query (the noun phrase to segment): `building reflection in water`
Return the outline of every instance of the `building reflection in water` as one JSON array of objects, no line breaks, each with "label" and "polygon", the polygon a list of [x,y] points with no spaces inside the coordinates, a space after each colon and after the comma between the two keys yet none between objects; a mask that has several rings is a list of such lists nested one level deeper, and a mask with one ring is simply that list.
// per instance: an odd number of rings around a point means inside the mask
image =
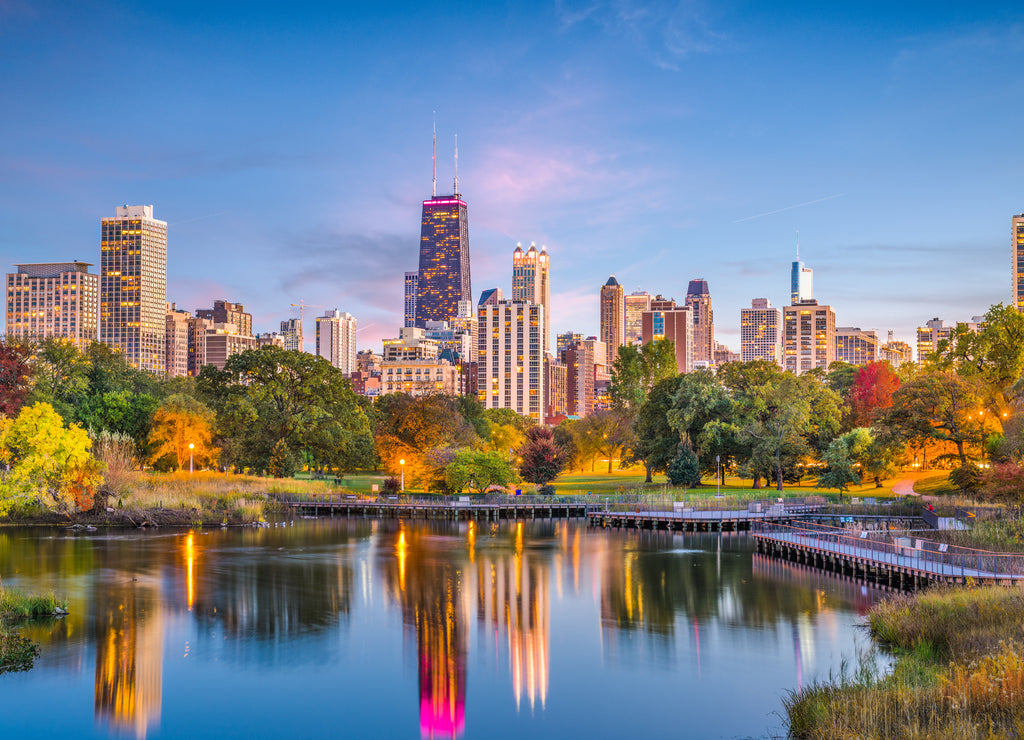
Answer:
[{"label": "building reflection in water", "polygon": [[532,558],[521,523],[505,530],[469,521],[461,527],[465,557],[456,557],[450,548],[452,530],[442,525],[435,535],[428,526],[414,527],[400,526],[394,535],[393,557],[384,565],[387,590],[400,606],[406,628],[415,633],[419,686],[420,728],[424,738],[457,738],[464,732],[467,679],[468,636],[474,612],[482,648],[491,646],[507,665],[518,710],[526,701],[532,709],[546,705],[549,675],[549,601],[550,573],[549,552]]},{"label": "building reflection in water", "polygon": [[161,591],[158,580],[136,580],[130,571],[117,571],[124,584],[100,590],[97,594],[95,625],[96,660],[94,709],[97,722],[107,724],[112,730],[134,734],[135,738],[145,738],[148,732],[159,725],[161,708],[164,623],[161,605]]}]

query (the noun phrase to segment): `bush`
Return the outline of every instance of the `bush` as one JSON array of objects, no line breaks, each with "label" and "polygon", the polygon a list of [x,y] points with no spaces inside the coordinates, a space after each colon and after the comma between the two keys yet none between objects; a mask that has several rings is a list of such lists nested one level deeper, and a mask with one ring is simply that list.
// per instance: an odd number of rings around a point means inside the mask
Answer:
[{"label": "bush", "polygon": [[555,495],[556,490],[553,486],[549,484],[545,484],[538,487],[537,492],[538,495],[551,496]]},{"label": "bush", "polygon": [[401,488],[401,482],[399,478],[393,476],[386,478],[383,482],[383,491],[390,494],[398,493]]},{"label": "bush", "polygon": [[969,463],[952,471],[949,476],[950,482],[961,490],[965,494],[973,493],[979,489],[982,483],[982,470],[976,465]]},{"label": "bush", "polygon": [[676,456],[670,463],[666,472],[670,482],[675,486],[683,486],[692,487],[700,484],[701,478],[698,458],[687,444],[681,444],[678,449]]}]

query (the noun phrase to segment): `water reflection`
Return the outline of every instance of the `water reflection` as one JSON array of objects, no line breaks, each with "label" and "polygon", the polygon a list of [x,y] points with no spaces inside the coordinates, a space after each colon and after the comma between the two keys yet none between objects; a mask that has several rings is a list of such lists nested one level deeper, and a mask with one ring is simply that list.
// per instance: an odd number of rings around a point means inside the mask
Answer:
[{"label": "water reflection", "polygon": [[[231,678],[255,670],[265,678],[298,669],[297,680],[314,665],[327,673],[351,670],[336,646],[349,646],[354,615],[366,614],[376,632],[361,626],[360,639],[372,639],[371,654],[385,655],[386,614],[398,616],[416,687],[418,727],[423,738],[460,738],[477,701],[481,717],[505,707],[532,722],[532,734],[544,734],[545,711],[557,695],[560,712],[572,709],[571,685],[559,683],[559,693],[551,694],[552,661],[571,682],[575,663],[593,659],[595,670],[628,682],[630,671],[666,670],[701,681],[730,659],[765,653],[763,671],[772,671],[784,655],[795,672],[782,686],[801,685],[830,664],[832,647],[848,639],[851,615],[862,614],[878,596],[877,590],[824,573],[754,554],[746,535],[598,531],[570,522],[480,523],[320,520],[261,529],[91,537],[21,532],[0,532],[0,565],[10,584],[67,594],[72,612],[67,619],[31,626],[28,635],[42,643],[43,656],[32,676],[93,674],[94,713],[99,731],[143,738],[160,728],[165,688],[173,685],[180,695],[196,669],[224,671],[227,683],[214,689],[230,704]],[[566,639],[594,630],[596,643],[567,646]],[[560,637],[552,637],[552,614],[564,611]],[[477,675],[472,700],[468,692],[470,671]],[[0,711],[4,689],[16,685],[0,678]]]},{"label": "water reflection", "polygon": [[96,648],[95,673],[95,715],[98,722],[107,723],[112,730],[131,732],[137,738],[145,738],[150,729],[159,726],[161,707],[164,629],[159,582],[138,581],[129,573],[115,571],[112,576],[120,582],[96,594],[94,640]]}]

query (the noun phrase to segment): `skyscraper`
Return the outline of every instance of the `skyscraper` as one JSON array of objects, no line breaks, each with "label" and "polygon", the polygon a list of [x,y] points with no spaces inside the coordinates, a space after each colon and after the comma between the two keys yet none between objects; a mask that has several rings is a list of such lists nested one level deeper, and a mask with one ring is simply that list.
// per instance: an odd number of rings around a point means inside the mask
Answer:
[{"label": "skyscraper", "polygon": [[436,192],[436,163],[432,197],[422,203],[420,248],[415,315],[415,326],[424,329],[427,321],[450,321],[457,316],[459,300],[471,300],[471,285],[467,206],[460,195],[457,172],[458,153],[456,141],[453,195],[437,197]]},{"label": "skyscraper", "polygon": [[301,318],[292,317],[280,322],[280,331],[283,341],[283,348],[292,351],[304,351],[304,337],[303,326]]},{"label": "skyscraper", "polygon": [[765,360],[783,366],[782,316],[780,309],[772,307],[769,298],[756,298],[751,301],[751,307],[741,309],[741,361],[746,362]]},{"label": "skyscraper", "polygon": [[652,302],[652,310],[642,313],[642,339],[644,344],[654,340],[668,339],[674,343],[678,373],[693,372],[693,329],[692,312],[690,308],[676,306],[675,301],[659,295]]},{"label": "skyscraper", "polygon": [[116,207],[115,217],[101,219],[100,300],[100,315],[99,330],[100,340],[112,348],[122,351],[127,361],[132,367],[160,374],[165,372],[167,241],[167,223],[153,218],[153,205],[131,206]]},{"label": "skyscraper", "polygon": [[316,353],[328,360],[332,365],[348,375],[356,371],[356,319],[350,314],[336,310],[326,310],[324,316],[316,318]]},{"label": "skyscraper", "polygon": [[608,363],[609,365],[618,352],[618,348],[624,344],[624,326],[625,314],[623,288],[612,274],[601,289],[600,296],[600,338],[605,344],[610,357]]},{"label": "skyscraper", "polygon": [[166,305],[165,371],[167,377],[180,377],[188,375],[189,343],[189,323],[193,318],[190,312],[177,308],[175,303],[170,303]]},{"label": "skyscraper", "polygon": [[415,326],[416,314],[416,301],[418,289],[418,272],[405,272],[404,281],[404,327],[411,327]]},{"label": "skyscraper", "polygon": [[530,248],[524,253],[519,243],[513,253],[512,300],[523,301],[543,305],[546,325],[543,329],[543,352],[550,353],[550,297],[549,258],[544,246],[539,253],[532,242]]},{"label": "skyscraper", "polygon": [[876,361],[879,356],[879,341],[875,330],[862,330],[858,327],[835,327],[836,343],[835,360],[855,365],[865,365]]},{"label": "skyscraper", "polygon": [[502,300],[499,304],[478,306],[477,354],[478,360],[478,399],[485,408],[508,408],[543,423],[546,406],[544,395],[544,355],[541,348],[542,343],[541,332],[544,325],[544,306],[537,304]]},{"label": "skyscraper", "polygon": [[685,304],[692,310],[694,326],[694,361],[714,364],[714,329],[712,304],[707,282],[703,279],[696,279],[689,282]]},{"label": "skyscraper", "polygon": [[1013,216],[1011,222],[1012,280],[1013,298],[1014,304],[1020,311],[1024,311],[1024,213]]},{"label": "skyscraper", "polygon": [[642,313],[651,309],[651,295],[644,291],[638,290],[624,297],[624,341],[628,344],[642,344]]},{"label": "skyscraper", "polygon": [[17,273],[7,273],[7,302],[6,319],[7,335],[25,340],[40,340],[53,337],[67,339],[83,350],[97,338],[97,314],[99,287],[99,276],[88,271],[90,264],[76,261],[69,263],[37,263],[16,265]]},{"label": "skyscraper", "polygon": [[799,257],[799,243],[797,249],[797,260],[792,263],[791,282],[791,304],[794,305],[807,301],[813,300],[813,270],[804,266]]},{"label": "skyscraper", "polygon": [[784,351],[785,369],[799,375],[813,368],[827,369],[835,359],[836,339],[835,312],[827,305],[819,305],[813,299],[805,300],[798,304],[784,307],[783,313],[784,325]]}]

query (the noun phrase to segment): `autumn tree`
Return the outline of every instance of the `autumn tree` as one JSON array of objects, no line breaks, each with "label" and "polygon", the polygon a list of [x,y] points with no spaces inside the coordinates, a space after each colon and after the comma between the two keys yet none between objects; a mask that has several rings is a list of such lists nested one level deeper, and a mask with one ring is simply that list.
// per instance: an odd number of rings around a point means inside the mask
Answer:
[{"label": "autumn tree", "polygon": [[77,509],[79,501],[91,498],[88,494],[100,481],[98,465],[89,452],[91,444],[88,434],[76,425],[65,426],[63,420],[49,404],[35,403],[22,409],[14,420],[4,418],[0,424],[0,461],[10,465],[10,470],[0,486],[0,512],[6,513],[13,506],[38,504],[60,513],[69,513]]},{"label": "autumn tree", "polygon": [[853,384],[849,390],[848,400],[851,423],[856,427],[869,427],[877,411],[891,407],[893,394],[900,386],[899,377],[887,362],[873,362],[856,369]]},{"label": "autumn tree", "polygon": [[523,480],[540,485],[546,484],[557,477],[564,467],[559,448],[555,442],[553,432],[550,428],[536,426],[530,429],[527,434],[527,443],[518,451],[519,463],[519,472]]},{"label": "autumn tree", "polygon": [[153,415],[151,430],[149,434],[150,460],[155,468],[165,470],[172,468],[182,470],[191,462],[198,467],[206,467],[214,463],[218,451],[212,444],[214,413],[197,399],[182,395],[172,395],[163,402]]},{"label": "autumn tree", "polygon": [[0,415],[11,416],[17,414],[29,393],[32,376],[32,368],[30,362],[31,352],[29,346],[11,337],[0,338]]}]

